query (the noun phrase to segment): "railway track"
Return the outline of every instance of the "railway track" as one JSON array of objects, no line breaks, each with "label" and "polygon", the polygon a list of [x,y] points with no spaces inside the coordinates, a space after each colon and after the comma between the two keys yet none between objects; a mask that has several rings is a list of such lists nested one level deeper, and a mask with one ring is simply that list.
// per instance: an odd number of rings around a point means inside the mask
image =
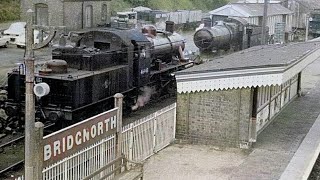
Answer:
[{"label": "railway track", "polygon": [[[15,171],[21,169],[24,162],[24,141],[25,137],[23,133],[18,133],[14,135],[8,135],[0,140],[0,160],[1,158],[0,165],[0,178],[4,176],[9,171]],[[45,131],[50,131],[50,129],[55,124],[49,124],[45,125]],[[44,133],[47,134],[49,133]]]},{"label": "railway track", "polygon": [[[23,174],[24,154],[24,134],[20,133],[13,135],[8,135],[4,138],[0,138],[0,179],[5,178],[9,178],[13,174],[19,175]],[[157,103],[151,103],[142,108],[144,110],[135,111],[128,117],[124,117],[123,121],[124,125],[127,124],[154,112],[174,102],[176,100],[172,97]],[[45,126],[45,130],[49,131],[48,130],[53,124]],[[50,133],[45,133],[48,134]]]}]

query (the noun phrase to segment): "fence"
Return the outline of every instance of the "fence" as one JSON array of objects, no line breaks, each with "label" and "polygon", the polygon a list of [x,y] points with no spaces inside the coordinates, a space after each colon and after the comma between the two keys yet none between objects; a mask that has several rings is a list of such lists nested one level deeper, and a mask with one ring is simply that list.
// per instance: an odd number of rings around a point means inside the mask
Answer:
[{"label": "fence", "polygon": [[130,160],[137,161],[142,161],[159,151],[168,145],[174,140],[175,136],[176,112],[176,102],[146,117],[125,126],[122,131],[123,140],[122,145],[122,151]]},{"label": "fence", "polygon": [[[141,162],[168,145],[174,140],[175,136],[176,112],[176,102],[146,117],[136,121],[123,127],[122,128],[122,135],[121,150],[129,160]],[[117,144],[117,139],[115,133],[85,148],[66,158],[43,169],[42,174],[42,179],[51,180],[76,180],[81,179],[93,173],[116,158]],[[100,177],[114,169],[113,165],[110,168],[99,174]]]}]

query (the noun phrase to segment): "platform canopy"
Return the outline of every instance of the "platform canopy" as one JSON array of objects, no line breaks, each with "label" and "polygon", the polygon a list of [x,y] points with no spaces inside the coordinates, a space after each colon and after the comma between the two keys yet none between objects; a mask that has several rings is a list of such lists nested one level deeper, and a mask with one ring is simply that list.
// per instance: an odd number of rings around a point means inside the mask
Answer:
[{"label": "platform canopy", "polygon": [[262,86],[281,85],[303,70],[306,66],[315,60],[320,57],[320,42],[306,42],[302,43],[296,43],[280,45],[272,45],[258,46],[254,47],[222,57],[215,57],[210,61],[176,73],[177,87],[178,93],[216,90]]}]

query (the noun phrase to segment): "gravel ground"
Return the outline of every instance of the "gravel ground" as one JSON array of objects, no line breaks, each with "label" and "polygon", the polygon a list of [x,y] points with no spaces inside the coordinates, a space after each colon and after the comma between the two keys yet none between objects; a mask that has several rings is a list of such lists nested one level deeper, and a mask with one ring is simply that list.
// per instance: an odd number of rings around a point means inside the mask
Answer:
[{"label": "gravel ground", "polygon": [[238,149],[229,149],[223,150],[213,146],[191,145],[187,145],[175,144],[161,151],[157,154],[152,156],[144,165],[144,180],[149,180],[199,180],[197,179],[218,180],[227,179],[234,168],[242,164],[245,160],[247,156],[248,152]]},{"label": "gravel ground", "polygon": [[[7,72],[12,70],[12,68],[17,67],[17,63],[23,63],[24,61],[24,57],[25,49],[21,48],[18,48],[14,45],[9,45],[9,47],[7,48],[0,48],[0,78],[3,79]],[[50,59],[51,49],[49,48],[45,48],[43,49],[37,50],[34,52],[36,61],[42,61]],[[0,81],[3,82],[3,81],[4,80]]]}]

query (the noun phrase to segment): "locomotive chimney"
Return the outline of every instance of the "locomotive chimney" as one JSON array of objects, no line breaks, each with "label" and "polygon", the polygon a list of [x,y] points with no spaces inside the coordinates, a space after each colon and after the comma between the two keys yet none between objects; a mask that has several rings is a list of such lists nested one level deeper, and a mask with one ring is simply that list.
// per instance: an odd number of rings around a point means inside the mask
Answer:
[{"label": "locomotive chimney", "polygon": [[172,21],[166,21],[166,29],[164,29],[168,32],[169,32],[173,33],[174,31],[174,22]]},{"label": "locomotive chimney", "polygon": [[204,27],[211,28],[212,25],[211,20],[210,18],[205,18],[203,19]]}]

